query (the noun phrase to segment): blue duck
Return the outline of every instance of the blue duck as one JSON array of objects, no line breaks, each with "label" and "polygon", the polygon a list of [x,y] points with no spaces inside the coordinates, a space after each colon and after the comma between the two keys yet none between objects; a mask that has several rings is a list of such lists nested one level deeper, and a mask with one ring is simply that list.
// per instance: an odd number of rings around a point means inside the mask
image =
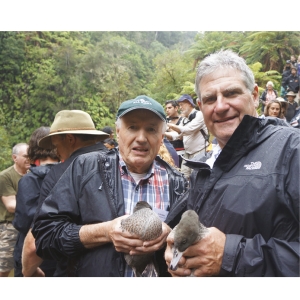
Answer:
[{"label": "blue duck", "polygon": [[[158,216],[154,211],[153,213],[152,207],[145,201],[139,201],[136,205],[133,211],[133,214],[127,218],[121,221],[121,228],[133,234],[137,234],[141,240],[145,241],[154,240],[162,234],[162,222]],[[154,253],[142,255],[135,255],[125,254],[124,256],[127,263],[133,270],[136,277],[158,277],[158,268],[155,263],[154,258]]]},{"label": "blue duck", "polygon": [[192,210],[188,210],[183,213],[180,221],[174,228],[169,235],[174,235],[173,258],[170,264],[170,270],[176,271],[178,263],[184,251],[190,246],[204,237],[208,233],[208,229],[204,225],[200,223],[199,218],[196,212]]}]

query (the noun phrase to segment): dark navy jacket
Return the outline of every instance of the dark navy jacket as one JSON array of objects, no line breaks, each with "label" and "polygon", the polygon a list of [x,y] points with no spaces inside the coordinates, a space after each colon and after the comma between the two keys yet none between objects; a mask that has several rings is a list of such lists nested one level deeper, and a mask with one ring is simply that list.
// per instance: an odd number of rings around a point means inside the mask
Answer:
[{"label": "dark navy jacket", "polygon": [[[45,177],[51,169],[55,164],[48,164],[41,166],[30,166],[30,172],[21,178],[18,184],[18,192],[16,196],[16,203],[15,216],[12,223],[14,227],[18,230],[18,234],[17,241],[15,246],[13,255],[14,257],[14,277],[22,277],[22,251],[25,238],[31,226],[32,221],[38,205],[38,201],[40,194],[40,189],[43,181]],[[52,260],[47,260],[42,263],[40,267],[44,272],[46,277],[53,276],[54,272],[56,268],[56,262]]]},{"label": "dark navy jacket", "polygon": [[216,160],[212,169],[205,163],[206,158],[201,158],[202,162],[191,162],[189,166],[194,168],[191,178],[191,185],[187,208],[193,209],[198,213],[200,221],[207,227],[215,227],[226,234],[226,241],[220,276],[299,276],[300,239],[299,232],[300,171],[299,167],[300,155],[300,139],[299,130],[291,127],[282,120],[275,118],[260,119],[246,115]]},{"label": "dark navy jacket", "polygon": [[287,92],[289,91],[293,91],[294,93],[298,93],[300,86],[300,82],[299,77],[296,73],[296,75],[291,74],[288,78],[287,76],[286,83],[285,81],[287,88]]}]

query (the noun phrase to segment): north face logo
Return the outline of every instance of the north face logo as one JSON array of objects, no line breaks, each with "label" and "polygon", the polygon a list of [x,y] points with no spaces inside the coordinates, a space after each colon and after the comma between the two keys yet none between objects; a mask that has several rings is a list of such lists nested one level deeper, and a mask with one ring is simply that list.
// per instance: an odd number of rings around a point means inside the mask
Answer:
[{"label": "north face logo", "polygon": [[143,99],[138,99],[132,102],[135,104],[138,103],[146,105],[152,105],[152,103],[147,100]]},{"label": "north face logo", "polygon": [[263,164],[259,161],[257,162],[251,162],[251,164],[249,165],[245,165],[243,166],[247,169],[245,170],[253,170],[260,169],[262,165]]}]

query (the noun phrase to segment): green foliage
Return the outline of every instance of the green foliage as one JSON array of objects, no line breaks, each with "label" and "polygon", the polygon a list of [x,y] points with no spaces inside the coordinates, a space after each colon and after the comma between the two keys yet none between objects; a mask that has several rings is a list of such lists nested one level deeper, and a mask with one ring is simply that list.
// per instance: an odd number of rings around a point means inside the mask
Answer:
[{"label": "green foliage", "polygon": [[272,70],[276,70],[280,73],[285,65],[285,61],[293,54],[299,55],[300,41],[300,32],[298,31],[293,32],[289,31],[286,32],[284,31],[275,32],[271,31],[266,31],[262,32],[250,32],[246,40],[241,46],[240,50],[242,55],[246,58],[247,63],[251,64],[258,61],[262,63],[262,71]]},{"label": "green foliage", "polygon": [[253,73],[255,78],[255,80],[258,85],[260,92],[260,93],[266,88],[266,84],[268,81],[272,81],[274,85],[274,89],[278,91],[280,91],[281,81],[281,75],[279,72],[275,71],[271,71],[261,72],[262,66],[263,65],[259,62],[257,62],[249,66]]},{"label": "green foliage", "polygon": [[200,33],[197,35],[195,43],[185,52],[190,58],[194,60],[194,67],[203,59],[208,55],[222,49],[230,49],[238,53],[240,46],[243,42],[247,34],[240,32],[211,32],[207,31],[209,32]]},{"label": "green foliage", "polygon": [[173,50],[169,50],[158,56],[154,59],[155,71],[153,81],[153,86],[150,87],[152,94],[153,98],[161,102],[162,103],[167,100],[176,98],[182,91],[186,85],[189,87],[192,85],[195,77],[195,71],[191,68],[191,64],[187,57],[183,53],[177,49]]},{"label": "green foliage", "polygon": [[0,126],[0,142],[1,146],[0,159],[0,172],[5,169],[12,165],[13,163],[11,155],[12,153],[12,147],[10,143],[9,138],[6,131],[4,127]]},{"label": "green foliage", "polygon": [[285,60],[290,58],[291,54],[299,55],[300,41],[300,32],[203,32],[133,31],[127,32],[117,31],[106,32],[96,31],[90,32],[70,31],[41,31],[13,32],[1,31],[0,36],[0,99],[1,157],[0,166],[8,160],[7,155],[15,143],[27,141],[34,130],[41,126],[50,126],[57,112],[64,109],[81,109],[90,113],[98,129],[107,126],[114,126],[116,112],[121,102],[145,94],[163,103],[169,99],[176,99],[185,92],[195,98],[194,85],[196,66],[202,59],[211,53],[221,49],[230,49],[241,54],[253,70],[257,82],[261,92],[265,87],[266,82],[272,80],[279,91],[282,68]]},{"label": "green foliage", "polygon": [[104,105],[100,98],[97,98],[96,96],[92,98],[84,98],[83,101],[84,105],[84,109],[83,110],[90,114],[91,117],[94,123],[97,130],[101,130],[103,127],[107,126],[114,127],[115,119],[114,115],[109,111],[109,108]]}]

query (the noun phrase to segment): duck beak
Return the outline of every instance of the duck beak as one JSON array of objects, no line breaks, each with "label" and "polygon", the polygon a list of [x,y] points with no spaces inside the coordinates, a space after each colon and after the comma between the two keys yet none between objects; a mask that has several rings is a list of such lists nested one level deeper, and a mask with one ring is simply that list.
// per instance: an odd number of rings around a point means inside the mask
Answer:
[{"label": "duck beak", "polygon": [[173,251],[173,257],[170,264],[170,270],[175,271],[177,268],[178,263],[180,259],[182,256],[183,252],[181,252],[177,249],[175,248]]}]

